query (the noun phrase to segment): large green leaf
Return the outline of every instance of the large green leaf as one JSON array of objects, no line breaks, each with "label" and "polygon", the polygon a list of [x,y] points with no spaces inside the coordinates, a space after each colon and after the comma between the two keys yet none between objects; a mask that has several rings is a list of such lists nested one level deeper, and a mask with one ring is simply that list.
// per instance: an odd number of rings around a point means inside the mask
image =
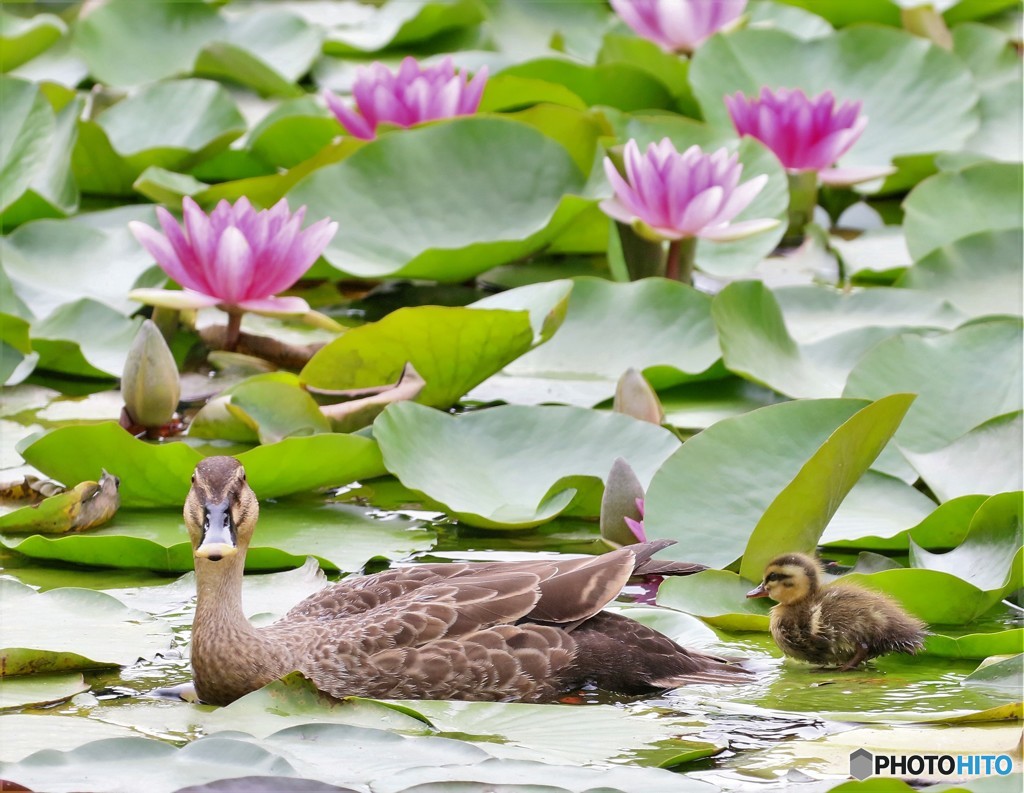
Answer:
[{"label": "large green leaf", "polygon": [[68,28],[61,18],[51,14],[37,13],[27,19],[0,11],[0,72],[7,72],[34,58],[58,41]]},{"label": "large green leaf", "polygon": [[24,194],[45,164],[56,132],[56,119],[52,108],[38,88],[32,83],[0,75],[0,92],[4,99],[4,122],[0,137],[0,210],[5,210]]},{"label": "large green leaf", "polygon": [[564,86],[578,96],[588,105],[603,105],[626,111],[670,107],[674,104],[671,93],[663,82],[642,69],[626,63],[601,64],[589,66],[568,60],[545,58],[515,65],[503,70],[502,75],[542,81]]},{"label": "large green leaf", "polygon": [[1024,231],[1020,227],[1010,230],[981,232],[957,239],[932,251],[917,262],[898,279],[895,285],[928,294],[947,301],[969,317],[1022,314],[1021,294],[1024,289],[1024,281],[1019,264],[1024,257],[1022,238]]},{"label": "large green leaf", "polygon": [[[107,84],[117,86],[134,86],[165,78],[189,73],[198,53],[207,42],[220,36],[226,27],[225,21],[214,6],[204,3],[183,3],[172,0],[150,0],[142,4],[132,0],[112,0],[79,19],[73,31],[75,49],[85,60],[93,77]],[[181,116],[181,108],[190,106],[187,102],[175,108]]]},{"label": "large green leaf", "polygon": [[407,363],[411,363],[427,383],[416,401],[438,407],[448,407],[479,383],[528,350],[534,342],[529,314],[525,311],[485,310],[457,307],[421,306],[399,309],[377,322],[361,326],[348,331],[316,353],[301,372],[301,381],[317,388],[342,390],[395,383]]},{"label": "large green leaf", "polygon": [[410,0],[396,4],[386,4],[369,13],[357,14],[351,12],[339,18],[336,24],[329,24],[324,52],[337,55],[377,51],[387,48],[408,45],[428,39],[450,30],[474,25],[483,19],[483,7],[475,0]]},{"label": "large green leaf", "polygon": [[[138,303],[127,298],[127,292],[136,286],[153,286],[164,278],[140,280],[153,265],[152,257],[141,248],[128,231],[127,225],[117,230],[105,231],[75,220],[39,220],[23,225],[0,241],[5,270],[16,293],[38,318],[48,317],[57,307],[89,297],[128,317],[138,309]],[[86,334],[74,333],[68,339],[81,339]]]},{"label": "large green leaf", "polygon": [[[41,136],[34,145],[43,144],[39,150],[24,151],[25,160],[16,169],[0,163],[1,181],[23,169],[29,173],[27,188],[21,194],[5,193],[0,204],[0,225],[10,228],[30,220],[45,217],[61,217],[77,209],[79,196],[71,165],[72,152],[76,141],[78,117],[82,108],[82,101],[76,98],[69,101],[55,114],[47,107],[34,105],[30,114],[40,113],[37,119],[27,119],[20,132],[26,132],[39,122],[46,128],[38,130]],[[0,77],[0,92],[6,92],[13,81]],[[20,149],[16,142],[13,149]],[[1,145],[6,148],[7,141]]]},{"label": "large green leaf", "polygon": [[[429,550],[435,540],[432,532],[416,528],[417,524],[407,519],[375,520],[359,508],[343,505],[290,504],[278,507],[264,503],[247,561],[249,570],[270,570],[300,566],[306,557],[313,556],[327,569],[349,572],[358,571],[373,558],[402,559],[413,553]],[[110,524],[84,534],[54,538],[39,536],[4,536],[4,545],[32,558],[108,567],[142,568],[163,572],[185,572],[193,569],[194,559],[180,510],[168,512],[122,510]]]},{"label": "large green leaf", "polygon": [[938,525],[930,525],[927,529],[914,530],[935,513],[936,503],[919,490],[898,478],[869,469],[844,500],[819,539],[819,545],[877,550],[906,550],[912,531],[916,540],[930,548],[946,548],[956,544],[966,531],[967,523],[973,515],[973,508],[963,513],[946,516],[950,522],[963,518],[965,524],[953,542],[949,541],[950,532],[958,530],[951,527],[946,531]]},{"label": "large green leaf", "polygon": [[[154,165],[172,170],[193,165],[226,148],[230,142],[245,133],[246,123],[227,91],[217,83],[204,80],[182,80],[155,83],[122,100],[99,115],[95,121],[106,135],[113,150],[124,159],[128,167],[138,176],[146,167]],[[187,115],[180,112],[183,107],[189,108]]]},{"label": "large green leaf", "polygon": [[562,198],[583,189],[583,176],[564,148],[534,128],[515,121],[496,118],[465,118],[381,136],[339,163],[319,169],[297,184],[287,195],[294,204],[308,204],[312,216],[334,218],[341,226],[323,256],[341,271],[365,278],[398,276],[458,282],[535,251],[551,238],[558,226],[586,205],[581,199]]},{"label": "large green leaf", "polygon": [[613,396],[616,382],[629,367],[642,370],[656,389],[696,379],[711,368],[720,356],[710,317],[710,299],[688,286],[662,279],[645,279],[631,283],[615,283],[595,278],[583,277],[574,279],[565,322],[551,341],[521,357],[473,391],[471,398],[483,401],[498,400],[514,403],[562,402],[589,407]]},{"label": "large green leaf", "polygon": [[910,328],[946,328],[954,326],[961,316],[942,300],[897,290],[879,288],[849,293],[821,286],[792,287],[773,291],[757,280],[732,283],[717,295],[711,307],[727,369],[793,397],[833,397],[842,394],[848,375],[863,355],[883,340]]},{"label": "large green leaf", "polygon": [[[896,395],[869,405],[857,400],[807,400],[774,405],[721,421],[686,442],[657,472],[647,493],[645,524],[648,536],[680,541],[664,554],[724,568],[744,554],[746,572],[760,565],[756,573],[744,572],[749,577],[760,577],[769,545],[776,550],[810,550],[848,491],[869,466],[901,419],[910,401],[906,395]],[[737,496],[737,482],[742,482],[742,497]]]},{"label": "large green leaf", "polygon": [[323,32],[319,27],[309,24],[298,15],[282,9],[256,7],[248,12],[233,18],[223,36],[207,44],[198,55],[195,62],[195,74],[233,81],[250,87],[262,94],[301,96],[305,92],[295,84],[308,70],[319,53]]},{"label": "large green leaf", "polygon": [[977,494],[991,495],[1003,492],[1019,490],[1024,486],[1024,471],[1019,453],[1023,430],[1022,415],[1019,411],[986,421],[946,446],[931,452],[922,453],[904,452],[906,456],[938,499],[945,502],[961,496]]},{"label": "large green leaf", "polygon": [[391,405],[374,423],[374,433],[380,444],[386,467],[406,485],[444,504],[452,514],[468,524],[489,528],[525,528],[546,522],[570,508],[593,517],[598,512],[603,480],[617,457],[625,457],[642,482],[648,482],[657,468],[680,444],[668,430],[618,414],[604,414],[577,408],[507,406],[454,417],[410,402]]},{"label": "large green leaf", "polygon": [[738,141],[733,130],[713,127],[674,115],[635,114],[627,116],[612,116],[618,142],[624,143],[632,138],[643,149],[667,136],[680,152],[696,144],[709,152],[723,147],[738,153],[743,169],[741,180],[746,181],[759,175],[768,175],[768,181],[751,203],[736,217],[738,221],[776,217],[781,222],[776,228],[733,242],[697,241],[696,263],[699,268],[712,274],[731,278],[752,270],[773,251],[785,232],[789,190],[785,172],[774,155],[758,141],[748,138]]},{"label": "large green leaf", "polygon": [[37,675],[0,678],[0,711],[18,707],[51,705],[68,699],[77,694],[89,690],[89,684],[85,683],[82,674]]},{"label": "large green leaf", "polygon": [[990,26],[982,24],[959,24],[952,31],[954,53],[962,58],[975,77],[981,93],[979,107],[981,126],[968,142],[965,149],[1003,161],[1018,162],[1022,159],[1022,117],[1024,113],[1020,88],[1021,82],[1021,64],[1012,37]]},{"label": "large green leaf", "polygon": [[752,582],[734,573],[721,570],[708,570],[691,576],[667,578],[659,588],[657,598],[659,604],[701,617],[707,623],[726,630],[743,631],[768,631],[770,603],[762,599],[747,599],[744,594],[752,588]]},{"label": "large green leaf", "polygon": [[28,674],[128,665],[140,658],[168,650],[171,638],[170,627],[146,614],[128,608],[111,596],[89,590],[66,588],[39,593],[17,582],[3,579],[0,583],[0,620],[4,627],[0,662],[0,676]]},{"label": "large green leaf", "polygon": [[[121,478],[121,502],[126,506],[179,506],[184,502],[192,471],[203,455],[185,443],[152,444],[133,438],[114,422],[94,425],[66,426],[54,430],[34,440],[21,450],[26,460],[48,476],[70,483],[96,479],[102,467]],[[374,441],[360,436],[330,433],[321,435],[286,439],[242,453],[237,457],[246,467],[249,482],[260,498],[272,498],[331,485],[339,485],[385,473]]]},{"label": "large green leaf", "polygon": [[[812,95],[831,89],[839,99],[861,101],[869,123],[859,141],[840,162],[845,167],[888,165],[894,158],[961,149],[978,127],[978,91],[968,70],[957,57],[923,39],[901,31],[869,27],[854,27],[825,38],[804,42],[781,31],[748,29],[713,38],[699,48],[692,61],[689,78],[706,119],[713,125],[727,128],[732,126],[722,97],[740,90],[750,96],[765,86],[772,88],[801,88]],[[886,189],[895,190],[911,185],[918,177],[909,172],[887,179]]]},{"label": "large green leaf", "polygon": [[[13,763],[39,750],[59,748],[63,750],[75,748],[83,744],[108,738],[121,737],[130,737],[134,734],[126,728],[80,717],[56,715],[27,715],[13,713],[4,715],[0,727],[4,739],[0,744],[0,762]],[[0,685],[18,681],[18,678],[0,678]]]},{"label": "large green leaf", "polygon": [[32,324],[31,331],[34,351],[39,353],[39,368],[72,375],[96,378],[116,378],[121,376],[132,343],[142,322],[141,318],[128,319],[121,313],[90,298],[84,298],[61,306],[41,321]]},{"label": "large green leaf", "polygon": [[[1021,409],[1024,405],[1021,386],[1022,374],[1021,324],[1019,320],[987,320],[967,324],[952,332],[928,338],[912,335],[903,335],[885,340],[865,355],[851,372],[844,392],[846,396],[876,398],[896,392],[918,393],[918,397],[896,435],[896,441],[910,451],[932,451],[946,445],[988,419]],[[992,388],[993,373],[1003,386]]]},{"label": "large green leaf", "polygon": [[343,131],[331,112],[317,103],[310,96],[284,101],[252,127],[246,139],[249,150],[265,161],[280,167],[291,168],[315,156]]},{"label": "large green leaf", "polygon": [[956,171],[939,173],[925,180],[908,195],[904,203],[905,217],[904,225],[908,249],[916,261],[931,252],[978,232],[1014,229],[1019,237],[1023,223],[1021,210],[1022,172],[1020,164],[982,163]]}]

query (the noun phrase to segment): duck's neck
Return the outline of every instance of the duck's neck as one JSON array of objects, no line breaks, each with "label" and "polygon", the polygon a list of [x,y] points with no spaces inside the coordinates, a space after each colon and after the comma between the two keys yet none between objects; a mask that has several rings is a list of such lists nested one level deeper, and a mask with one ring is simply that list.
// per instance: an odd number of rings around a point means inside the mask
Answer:
[{"label": "duck's neck", "polygon": [[254,630],[246,618],[242,606],[241,595],[245,561],[244,549],[237,554],[219,561],[197,558],[195,562],[197,591],[197,605],[193,631],[194,635],[213,632],[220,634],[253,634]]}]

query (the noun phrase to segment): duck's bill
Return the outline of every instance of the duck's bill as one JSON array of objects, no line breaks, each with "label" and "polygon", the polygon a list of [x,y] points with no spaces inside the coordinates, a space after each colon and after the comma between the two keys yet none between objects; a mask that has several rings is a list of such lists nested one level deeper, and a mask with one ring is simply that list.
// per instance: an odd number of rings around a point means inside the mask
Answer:
[{"label": "duck's bill", "polygon": [[768,591],[764,584],[762,583],[748,592],[746,595],[747,598],[751,598],[768,597],[769,595]]},{"label": "duck's bill", "polygon": [[232,556],[236,554],[238,550],[236,546],[232,544],[220,542],[204,542],[194,553],[195,557],[208,559],[212,561],[218,561],[224,558]]},{"label": "duck's bill", "polygon": [[234,525],[228,504],[224,503],[207,505],[205,509],[204,532],[202,542],[195,551],[195,557],[216,561],[234,555],[238,550],[236,546]]}]

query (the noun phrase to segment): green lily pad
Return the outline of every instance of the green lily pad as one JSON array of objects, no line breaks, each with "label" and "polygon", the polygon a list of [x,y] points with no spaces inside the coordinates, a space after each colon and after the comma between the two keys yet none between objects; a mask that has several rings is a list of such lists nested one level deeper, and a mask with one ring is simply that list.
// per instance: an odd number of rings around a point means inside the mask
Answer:
[{"label": "green lily pad", "polygon": [[950,635],[933,631],[925,640],[925,650],[930,654],[946,657],[975,659],[980,660],[993,655],[1002,655],[1020,653],[1024,648],[1024,629],[1018,628],[999,631],[979,633],[965,633],[961,635]]},{"label": "green lily pad", "polygon": [[0,224],[8,228],[36,218],[61,216],[77,208],[78,195],[70,170],[70,160],[80,102],[73,101],[57,114],[38,87],[31,82],[0,75],[0,90],[4,97],[5,133],[0,146]]},{"label": "green lily pad", "polygon": [[563,86],[579,97],[588,105],[600,105],[612,107],[626,112],[652,108],[671,108],[674,103],[668,87],[645,70],[623,62],[598,64],[591,66],[565,59],[543,58],[514,65],[501,71],[501,75],[542,81]]},{"label": "green lily pad", "polygon": [[[293,187],[287,196],[294,205],[307,204],[313,217],[332,217],[341,227],[323,254],[326,260],[341,271],[363,278],[406,277],[456,282],[466,280],[497,265],[523,257],[545,245],[561,225],[588,203],[564,196],[582,191],[584,178],[567,151],[544,134],[520,122],[497,118],[464,118],[381,137],[365,145],[342,162],[319,169]],[[522,162],[531,162],[530,170],[521,168]]]},{"label": "green lily pad", "polygon": [[[151,444],[134,438],[114,422],[93,425],[67,426],[56,429],[34,440],[21,450],[26,461],[50,477],[67,482],[77,482],[95,478],[102,467],[121,478],[121,498],[123,506],[180,506],[184,502],[192,472],[203,455],[184,443]],[[246,467],[248,480],[259,498],[272,498],[331,485],[337,486],[384,473],[375,441],[359,436],[331,433],[321,435],[287,439],[244,452],[237,457]]]},{"label": "green lily pad", "polygon": [[809,286],[770,290],[760,281],[743,281],[730,284],[716,296],[711,309],[718,333],[727,369],[793,397],[840,397],[850,373],[865,354],[883,340],[911,328],[950,328],[962,318],[942,300],[893,289],[872,289],[846,294],[834,289]]},{"label": "green lily pad", "polygon": [[[152,257],[141,248],[126,228],[111,232],[92,227],[78,221],[45,219],[24,224],[0,242],[5,271],[15,292],[37,318],[48,317],[56,308],[88,297],[128,317],[139,309],[138,303],[127,298],[127,291],[138,286],[158,286],[165,280],[162,273],[155,278],[145,275],[153,266]],[[83,339],[87,334],[77,330],[67,339]]]},{"label": "green lily pad", "polygon": [[[106,84],[116,86],[140,85],[164,78],[188,74],[199,52],[206,43],[222,34],[227,24],[215,6],[162,0],[140,3],[129,0],[112,0],[78,20],[73,31],[75,49],[87,63],[92,76]],[[175,35],[166,35],[172,29]]]},{"label": "green lily pad", "polygon": [[8,72],[40,54],[57,42],[67,30],[67,26],[60,17],[44,13],[25,18],[2,12],[0,18],[0,72]]},{"label": "green lily pad", "polygon": [[[230,143],[246,131],[246,123],[227,91],[215,82],[195,79],[155,83],[122,100],[97,116],[96,122],[106,136],[114,152],[123,158],[128,168],[137,175],[152,165],[173,170],[191,166],[227,148]],[[185,106],[191,108],[185,124],[180,110]]]},{"label": "green lily pad", "polygon": [[578,514],[598,515],[603,480],[617,457],[624,457],[644,484],[679,444],[675,436],[662,428],[618,414],[603,414],[578,408],[549,406],[540,407],[506,406],[455,417],[413,403],[400,403],[389,406],[373,425],[387,468],[405,485],[445,505],[451,513],[467,524],[489,528],[527,528],[547,521],[571,508]]},{"label": "green lily pad", "polygon": [[709,624],[724,630],[739,631],[768,631],[770,603],[763,599],[747,599],[745,595],[755,584],[731,572],[719,570],[708,570],[691,576],[667,578],[659,587],[657,598],[658,604],[697,616]]},{"label": "green lily pad", "polygon": [[1015,694],[1021,691],[1024,686],[1024,654],[1019,653],[1011,657],[991,658],[989,663],[984,664],[964,680],[963,684],[969,686],[978,686],[986,688],[1004,689]]},{"label": "green lily pad", "polygon": [[153,201],[170,205],[178,205],[184,196],[193,196],[207,189],[210,186],[186,174],[182,174],[154,166],[148,166],[139,176],[132,185],[133,189]]},{"label": "green lily pad", "polygon": [[0,677],[0,711],[20,707],[50,705],[67,700],[79,693],[89,690],[90,686],[84,680],[81,674],[56,674],[9,677]]},{"label": "green lily pad", "polygon": [[62,217],[75,211],[79,205],[79,191],[72,172],[72,154],[77,133],[78,118],[84,103],[78,98],[73,98],[55,114],[50,134],[44,135],[45,153],[37,159],[31,158],[20,166],[31,168],[31,176],[27,188],[19,197],[15,195],[5,196],[0,217],[0,222],[4,227],[12,228],[26,221],[49,217]]},{"label": "green lily pad", "polygon": [[[934,514],[936,503],[920,491],[898,478],[869,470],[861,478],[843,501],[817,542],[825,546],[879,550],[907,549],[911,531]],[[950,547],[942,544],[944,538],[934,536],[932,531],[921,531],[915,536],[928,547]],[[973,516],[972,510],[966,520]]]},{"label": "green lily pad", "polygon": [[[143,657],[162,652],[170,648],[171,627],[145,614],[128,608],[111,596],[89,590],[66,588],[39,593],[15,581],[0,580],[0,619],[4,626],[3,647],[0,651],[2,677],[128,665]],[[40,631],[39,625],[46,625],[48,630]]]},{"label": "green lily pad", "polygon": [[785,172],[774,155],[758,141],[750,138],[737,141],[733,131],[714,127],[674,115],[644,114],[625,116],[611,116],[617,140],[623,143],[633,138],[642,149],[668,136],[680,152],[696,144],[709,152],[724,147],[737,153],[743,167],[742,182],[760,175],[768,175],[768,181],[751,203],[736,217],[737,221],[771,218],[780,219],[780,224],[773,229],[732,242],[697,241],[696,264],[700,270],[719,276],[732,278],[752,270],[775,249],[784,234],[789,195],[789,188]]},{"label": "green lily pad", "polygon": [[[857,400],[806,400],[775,405],[721,421],[686,442],[656,473],[646,496],[645,526],[649,536],[680,541],[663,554],[723,568],[744,555],[744,576],[759,579],[769,556],[787,550],[811,550],[846,494],[868,467],[898,425],[912,398],[906,395],[894,395],[869,405]],[[743,482],[744,498],[736,498],[736,482]]]},{"label": "green lily pad", "polygon": [[354,16],[350,13],[347,22],[329,26],[323,52],[334,55],[376,52],[386,48],[408,45],[434,37],[446,31],[474,25],[483,20],[483,11],[480,5],[472,0],[441,1],[437,0],[412,0],[408,2],[376,8],[372,14]]},{"label": "green lily pad", "polygon": [[[0,732],[4,739],[0,744],[0,762],[14,763],[31,754],[43,750],[51,750],[58,747],[63,750],[76,748],[89,742],[118,737],[129,737],[134,734],[126,728],[93,720],[76,717],[55,715],[29,715],[13,713],[4,715],[0,725]],[[18,678],[5,678],[0,685],[22,681]],[[35,678],[24,678],[26,683]]]},{"label": "green lily pad", "polygon": [[904,203],[905,218],[904,225],[908,249],[916,261],[930,253],[976,233],[1006,230],[1016,231],[1019,236],[1023,221],[1017,209],[1022,188],[1022,175],[1020,164],[982,163],[956,171],[939,173],[925,180],[908,195]]},{"label": "green lily pad", "polygon": [[[840,100],[863,101],[863,113],[871,120],[862,136],[840,162],[843,167],[887,166],[894,158],[960,150],[978,128],[978,92],[970,73],[957,57],[925,40],[905,32],[874,27],[853,27],[824,38],[804,42],[782,31],[749,29],[710,39],[693,56],[690,71],[691,84],[707,121],[714,126],[732,128],[723,97],[741,90],[751,96],[763,86],[801,88],[812,96],[831,89]],[[921,177],[910,169],[886,180],[886,190],[906,189]]]},{"label": "green lily pad", "polygon": [[301,96],[304,92],[296,83],[307,73],[318,54],[324,33],[320,27],[309,24],[298,15],[282,9],[258,7],[232,19],[223,36],[205,45],[195,60],[194,70],[197,75],[232,81],[249,87],[264,95]]},{"label": "green lily pad", "polygon": [[742,414],[781,401],[781,397],[770,390],[736,377],[729,377],[718,380],[688,383],[662,391],[658,395],[665,413],[665,423],[681,429],[697,430],[704,429],[721,420]]},{"label": "green lily pad", "polygon": [[[910,451],[932,451],[945,446],[988,419],[1022,409],[1022,336],[1020,320],[994,319],[969,323],[951,332],[926,338],[907,334],[885,340],[864,355],[850,373],[844,392],[844,396],[874,398],[900,391],[917,393],[918,397],[895,436],[897,444]],[[1003,388],[991,388],[992,373],[997,373]]]},{"label": "green lily pad", "polygon": [[1018,265],[1024,256],[1021,227],[1013,230],[979,232],[956,240],[932,251],[921,259],[898,279],[895,285],[922,292],[947,301],[968,316],[1019,315],[1022,311],[1020,295],[1024,289],[1024,278]]},{"label": "green lily pad", "polygon": [[278,167],[291,168],[315,156],[342,133],[342,128],[330,111],[318,104],[311,97],[305,96],[281,103],[250,130],[247,140],[249,150],[262,159]]},{"label": "green lily pad", "polygon": [[681,720],[667,718],[651,719],[609,704],[582,708],[560,705],[533,705],[517,703],[419,702],[404,702],[405,706],[426,717],[442,734],[475,736],[489,752],[512,759],[537,760],[550,763],[583,764],[605,763],[628,759],[636,765],[659,765],[659,759],[670,753],[675,764],[710,756],[719,752],[720,748],[711,743],[682,737],[697,730]]},{"label": "green lily pad", "polygon": [[904,452],[906,456],[935,495],[943,502],[962,496],[976,494],[990,495],[1010,491],[1020,490],[1024,485],[1024,469],[1017,453],[1020,449],[1022,433],[1022,413],[1018,411],[986,421],[945,447],[926,453]]},{"label": "green lily pad", "polygon": [[520,404],[559,402],[589,407],[612,397],[620,376],[630,367],[642,370],[653,386],[658,389],[701,378],[720,357],[710,317],[710,299],[688,286],[662,279],[644,279],[631,283],[615,283],[595,278],[583,277],[574,279],[565,320],[553,340],[510,363],[504,370],[479,386],[469,396],[480,401],[500,400]]},{"label": "green lily pad", "polygon": [[529,314],[525,311],[483,310],[460,307],[421,306],[398,309],[377,322],[351,329],[317,352],[301,372],[302,383],[321,389],[340,390],[382,385],[396,381],[407,363],[411,363],[427,383],[417,400],[428,405],[448,407],[479,383],[531,348],[534,337]]},{"label": "green lily pad", "polygon": [[63,304],[43,320],[32,324],[31,331],[33,350],[39,354],[38,368],[71,375],[98,378],[116,378],[121,376],[132,344],[142,323],[142,318],[127,319],[122,313],[92,299],[86,298],[74,302]]},{"label": "green lily pad", "polygon": [[998,160],[1013,162],[1021,160],[1022,118],[1022,99],[1019,89],[1021,77],[1020,64],[1012,37],[988,25],[967,23],[958,25],[952,30],[953,50],[964,61],[975,77],[981,93],[979,108],[981,126],[968,142],[965,148],[971,152],[977,152]]},{"label": "green lily pad", "polygon": [[[435,541],[433,532],[418,528],[418,522],[400,518],[382,521],[369,517],[360,508],[343,505],[310,505],[290,504],[280,507],[263,503],[260,518],[246,561],[248,570],[266,570],[299,567],[307,557],[313,556],[327,569],[354,573],[373,558],[399,559],[430,549]],[[35,535],[24,537],[2,536],[4,546],[36,559],[72,562],[100,567],[141,568],[163,572],[188,572],[194,565],[192,550],[180,511],[170,512],[122,510],[110,524],[85,534],[53,538]]]}]

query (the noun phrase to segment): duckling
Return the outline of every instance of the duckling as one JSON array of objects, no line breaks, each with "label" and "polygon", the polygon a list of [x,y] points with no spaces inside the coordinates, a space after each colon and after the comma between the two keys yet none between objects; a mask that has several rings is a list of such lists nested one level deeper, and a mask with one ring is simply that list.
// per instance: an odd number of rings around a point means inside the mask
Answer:
[{"label": "duckling", "polygon": [[923,646],[925,627],[922,622],[908,614],[894,601],[886,596],[849,583],[836,582],[825,586],[820,583],[821,569],[816,559],[803,554],[794,553],[779,556],[767,565],[763,582],[747,594],[747,598],[770,597],[779,604],[771,609],[770,628],[773,638],[786,655],[824,667],[837,666],[839,671],[850,671],[869,659],[895,652],[914,654]]},{"label": "duckling", "polygon": [[693,682],[737,683],[749,680],[748,672],[724,659],[685,649],[658,632],[628,618],[602,611],[634,574],[680,575],[699,571],[704,566],[650,558],[671,541],[632,545],[595,557],[516,562],[420,564],[344,580],[307,598],[272,625],[255,629],[242,614],[241,591],[245,556],[258,518],[259,504],[237,459],[211,456],[197,465],[183,511],[192,544],[197,581],[197,606],[193,624],[191,658],[196,692],[203,702],[224,705],[292,671],[299,671],[328,696],[546,702],[591,680],[601,687],[627,693],[651,692]]}]

